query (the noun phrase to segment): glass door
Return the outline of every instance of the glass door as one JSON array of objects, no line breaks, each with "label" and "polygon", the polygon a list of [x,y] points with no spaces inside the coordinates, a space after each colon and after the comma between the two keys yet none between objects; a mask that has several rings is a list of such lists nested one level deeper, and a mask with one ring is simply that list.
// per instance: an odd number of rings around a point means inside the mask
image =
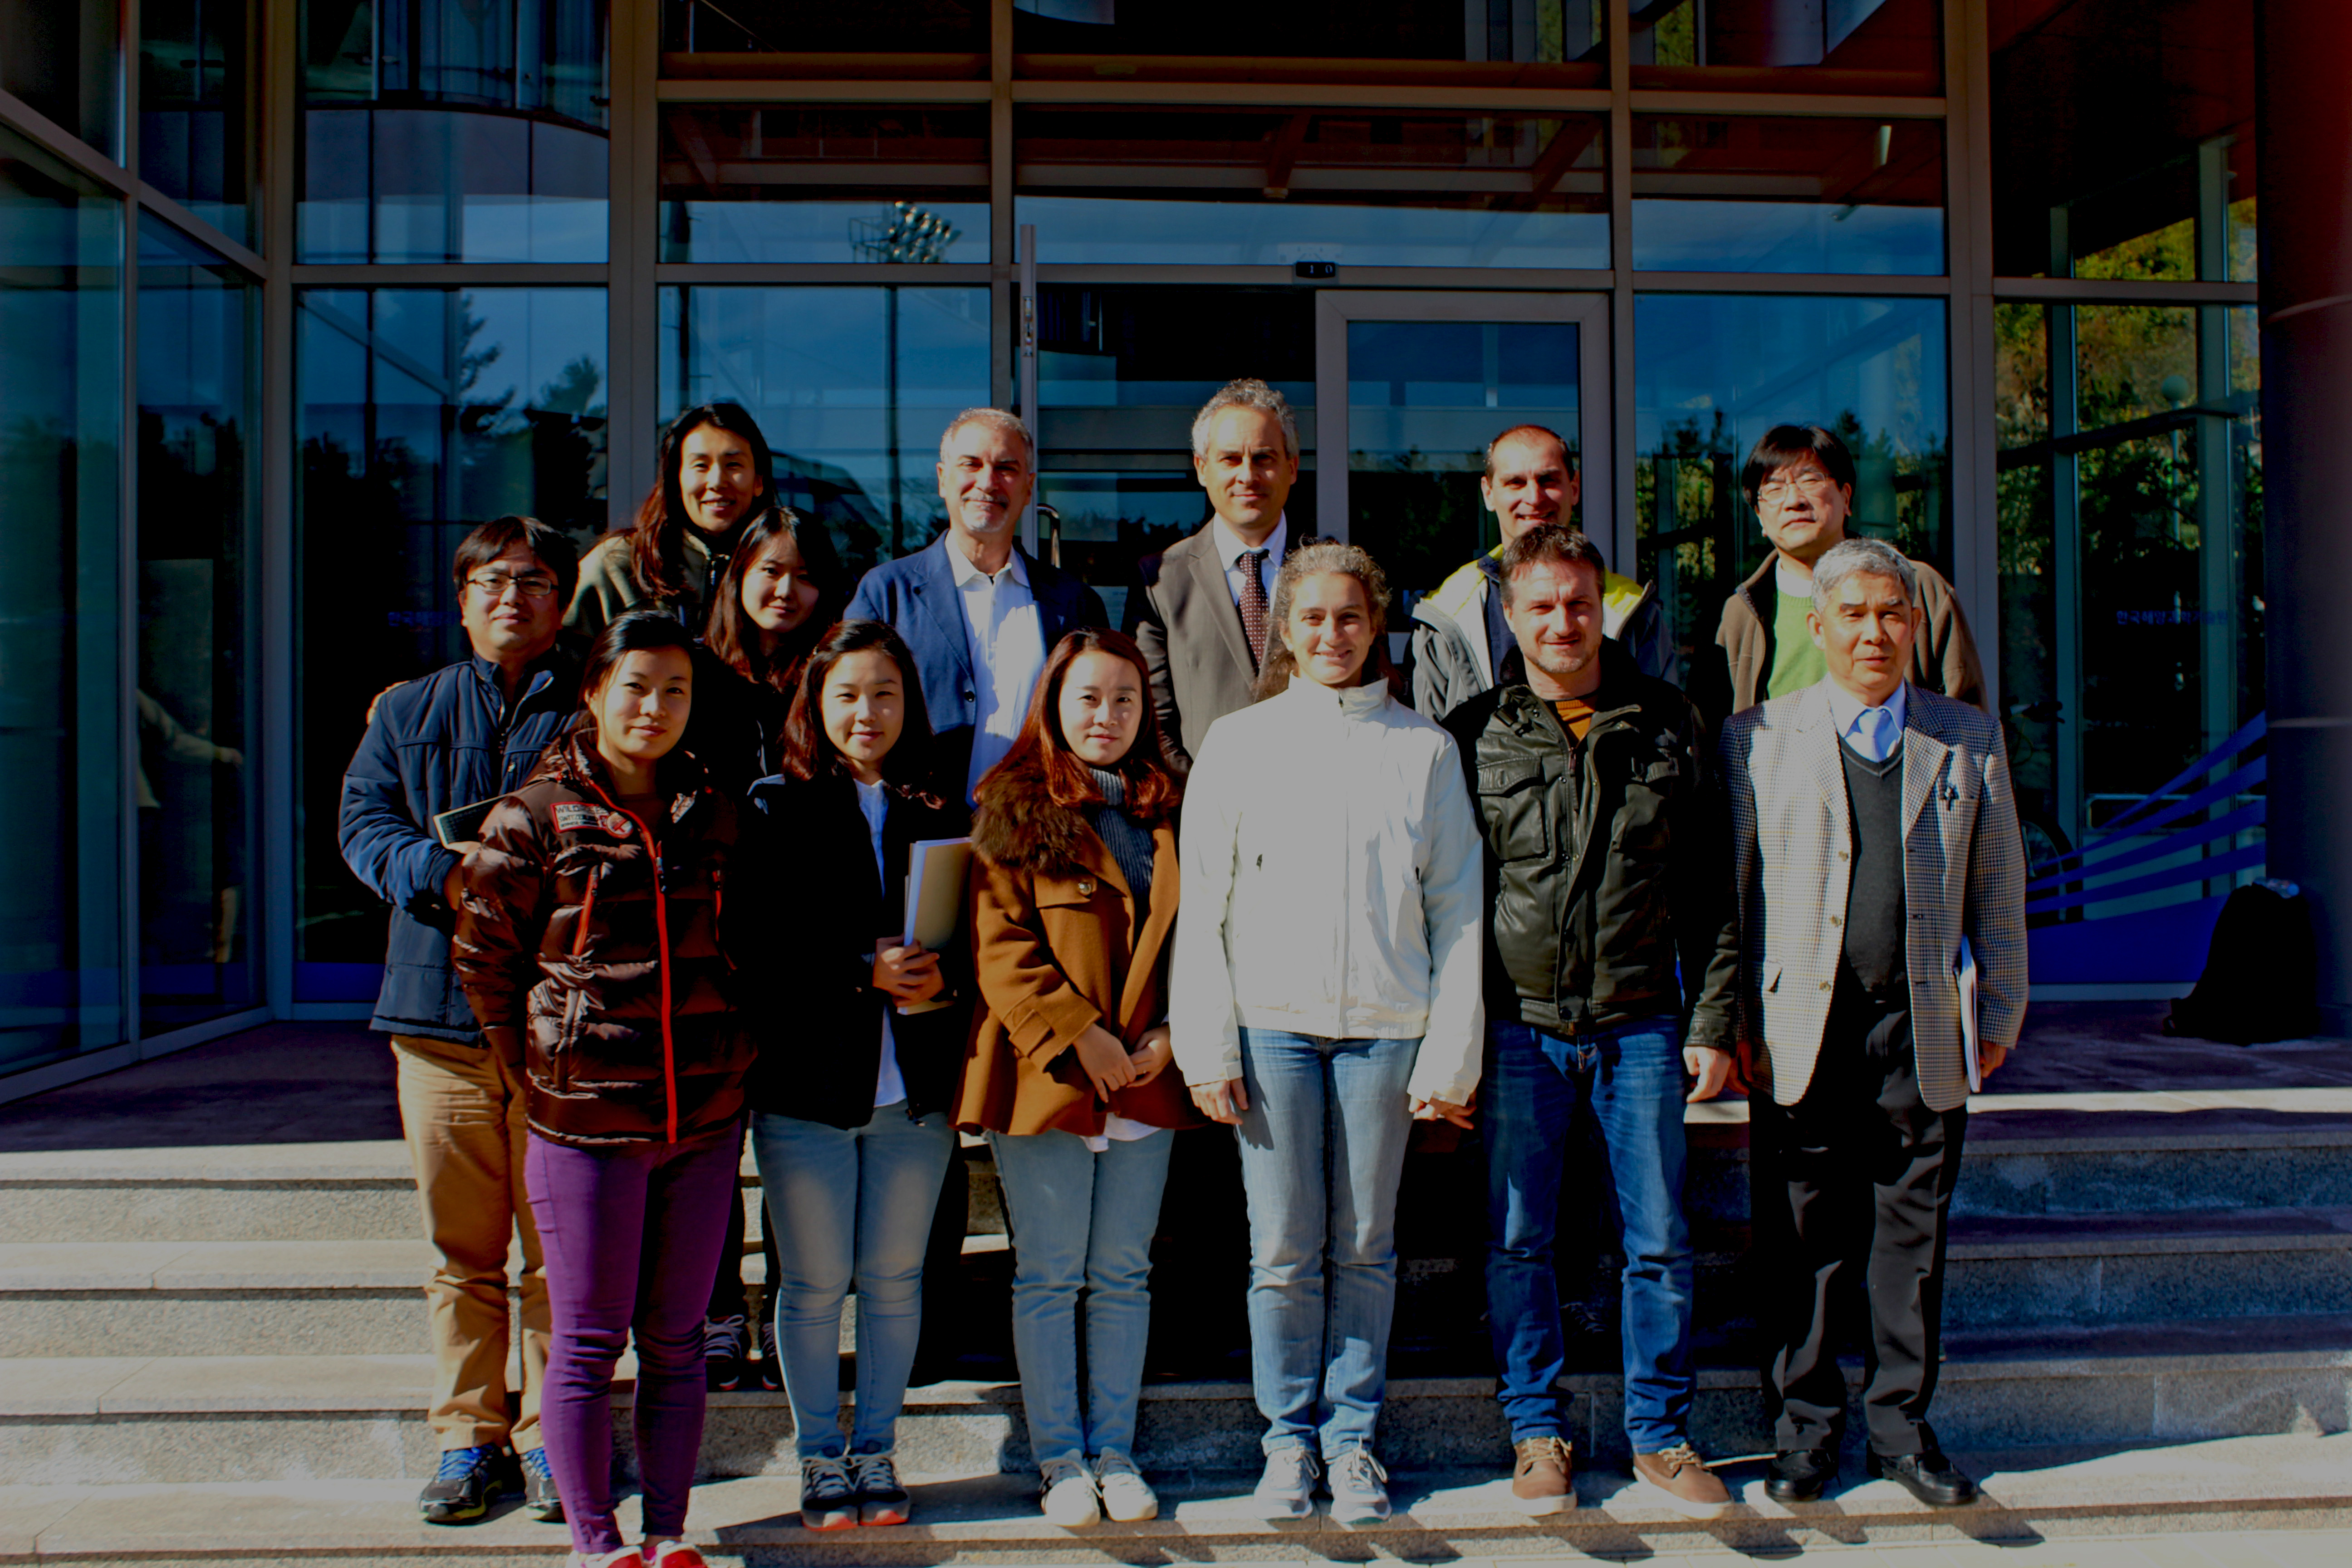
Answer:
[{"label": "glass door", "polygon": [[1465,562],[1500,543],[1499,524],[1483,500],[1479,485],[1488,442],[1521,424],[1546,426],[1562,437],[1580,479],[1578,499],[1563,518],[1591,531],[1614,567],[1620,557],[1613,539],[1606,298],[1599,295],[1475,293],[1382,293],[1326,290],[1317,296],[1317,367],[1320,467],[1316,531],[1362,544],[1381,562],[1397,595],[1391,631],[1408,620],[1412,604]]}]

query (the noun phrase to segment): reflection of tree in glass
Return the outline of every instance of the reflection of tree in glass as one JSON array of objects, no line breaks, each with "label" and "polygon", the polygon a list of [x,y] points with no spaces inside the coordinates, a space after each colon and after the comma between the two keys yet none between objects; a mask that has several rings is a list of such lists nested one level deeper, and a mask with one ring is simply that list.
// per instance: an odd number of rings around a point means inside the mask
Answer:
[{"label": "reflection of tree in glass", "polygon": [[1475,469],[1443,468],[1417,447],[1395,454],[1350,453],[1351,538],[1374,553],[1396,591],[1421,594],[1431,591],[1480,548],[1484,510]]}]

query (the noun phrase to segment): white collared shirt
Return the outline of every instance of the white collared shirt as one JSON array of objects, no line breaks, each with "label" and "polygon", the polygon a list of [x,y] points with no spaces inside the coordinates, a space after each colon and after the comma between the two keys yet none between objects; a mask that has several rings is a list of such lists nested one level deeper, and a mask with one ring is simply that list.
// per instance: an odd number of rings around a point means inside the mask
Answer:
[{"label": "white collared shirt", "polygon": [[978,711],[966,792],[969,799],[982,775],[1009,752],[1026,717],[1028,704],[1046,658],[1041,612],[1030,586],[1024,555],[1015,548],[1005,567],[992,576],[981,571],[951,537],[945,549],[964,615],[969,658],[974,672]]},{"label": "white collared shirt", "polygon": [[1244,542],[1221,516],[1214,517],[1212,525],[1213,542],[1236,608],[1241,605],[1245,584],[1245,564],[1238,559],[1244,552],[1261,548],[1268,552],[1265,560],[1258,563],[1260,578],[1270,608],[1273,582],[1286,553],[1286,512],[1279,518],[1276,528],[1261,545],[1253,546]]},{"label": "white collared shirt", "polygon": [[1778,593],[1787,596],[1803,598],[1810,601],[1812,595],[1812,580],[1810,574],[1800,574],[1783,558],[1776,557],[1775,569],[1775,584]]},{"label": "white collared shirt", "polygon": [[[1830,678],[1823,682],[1836,735],[1862,755],[1869,756],[1871,748],[1863,743],[1862,714],[1868,704]],[[1883,705],[1893,721],[1891,749],[1900,743],[1906,715],[1908,681],[1901,682]]]}]

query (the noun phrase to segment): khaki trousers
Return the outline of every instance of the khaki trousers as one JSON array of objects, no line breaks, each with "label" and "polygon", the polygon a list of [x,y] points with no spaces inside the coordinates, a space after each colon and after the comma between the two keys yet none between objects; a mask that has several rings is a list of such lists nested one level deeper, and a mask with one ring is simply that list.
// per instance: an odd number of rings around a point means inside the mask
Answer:
[{"label": "khaki trousers", "polygon": [[[543,1258],[524,1185],[524,1085],[483,1046],[393,1035],[400,1108],[427,1238],[436,1251],[436,1268],[425,1286],[436,1368],[429,1420],[445,1451],[486,1444],[509,1444],[519,1452],[538,1447],[541,1396],[550,1350],[551,1321]],[[507,1271],[511,1240],[519,1229],[524,1266],[520,1284],[522,1388],[519,1415],[509,1418],[507,1379],[510,1336]]]}]

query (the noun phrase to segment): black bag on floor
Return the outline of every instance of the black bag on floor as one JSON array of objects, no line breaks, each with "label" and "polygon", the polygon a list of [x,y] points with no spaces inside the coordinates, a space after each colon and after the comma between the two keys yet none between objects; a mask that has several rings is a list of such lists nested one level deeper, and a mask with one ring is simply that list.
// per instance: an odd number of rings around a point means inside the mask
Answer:
[{"label": "black bag on floor", "polygon": [[2316,956],[2308,903],[2294,883],[2270,879],[2238,888],[2229,895],[2214,927],[2204,970],[2190,994],[2176,1002],[2163,1026],[2165,1034],[2247,1045],[2308,1037],[2317,1032]]}]

